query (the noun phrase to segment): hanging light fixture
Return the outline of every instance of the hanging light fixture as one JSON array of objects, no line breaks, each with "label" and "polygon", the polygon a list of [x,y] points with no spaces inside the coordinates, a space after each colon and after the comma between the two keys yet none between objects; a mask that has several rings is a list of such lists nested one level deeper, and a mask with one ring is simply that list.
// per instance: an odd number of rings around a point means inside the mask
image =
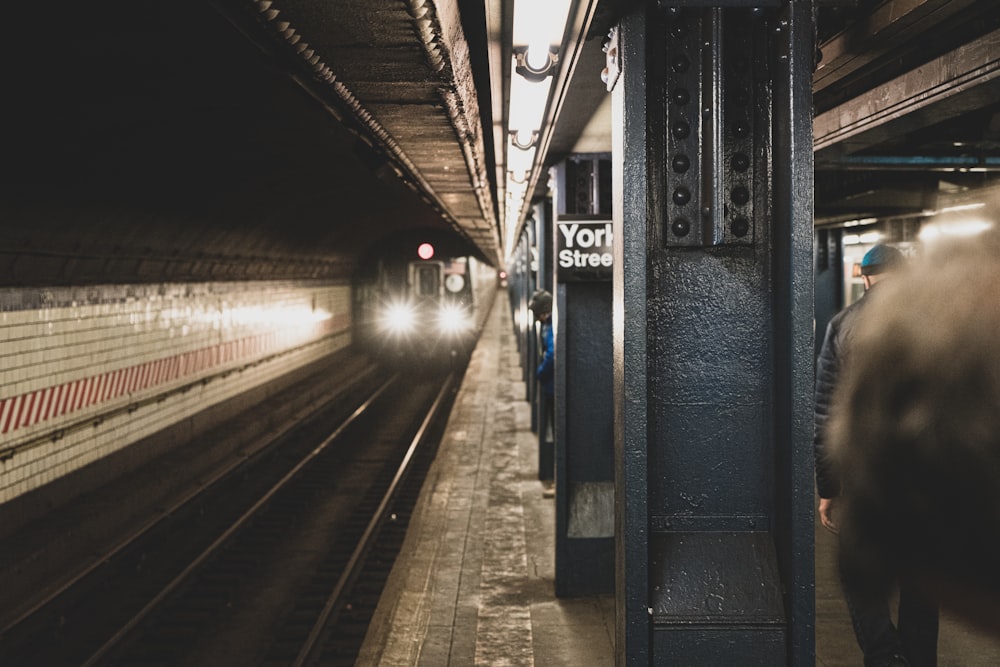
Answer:
[{"label": "hanging light fixture", "polygon": [[554,74],[556,66],[559,60],[558,50],[550,46],[541,47],[522,46],[514,48],[515,72],[532,82],[538,82]]},{"label": "hanging light fixture", "polygon": [[528,188],[538,155],[538,145],[552,88],[552,83],[560,61],[559,49],[563,40],[572,0],[515,0],[511,51],[513,75],[510,79],[508,102],[506,177],[507,196],[505,221],[508,236],[506,247],[511,248],[524,205],[530,202]]}]

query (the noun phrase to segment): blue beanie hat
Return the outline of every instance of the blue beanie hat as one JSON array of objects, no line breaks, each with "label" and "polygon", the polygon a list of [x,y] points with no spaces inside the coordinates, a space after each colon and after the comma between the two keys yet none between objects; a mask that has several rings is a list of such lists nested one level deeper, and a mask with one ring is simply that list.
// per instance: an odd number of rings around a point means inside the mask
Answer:
[{"label": "blue beanie hat", "polygon": [[864,256],[861,263],[861,275],[872,275],[896,268],[903,262],[903,255],[899,250],[890,246],[882,244],[878,244],[871,248]]}]

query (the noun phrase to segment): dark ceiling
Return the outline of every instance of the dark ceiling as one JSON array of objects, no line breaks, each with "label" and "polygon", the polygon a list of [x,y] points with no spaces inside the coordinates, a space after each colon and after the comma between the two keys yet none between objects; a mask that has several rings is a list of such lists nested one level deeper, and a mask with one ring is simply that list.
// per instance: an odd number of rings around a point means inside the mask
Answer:
[{"label": "dark ceiling", "polygon": [[[486,15],[504,2],[395,0],[106,0],[14,3],[4,9],[3,80],[0,198],[0,286],[236,279],[317,278],[348,281],[364,257],[395,238],[431,234],[456,254],[471,252],[494,264],[501,260]],[[936,205],[938,193],[992,183],[1000,165],[1000,1],[983,0],[819,0],[817,32],[821,56],[815,73],[816,223],[833,225],[860,218],[916,216]],[[618,15],[641,2],[602,0],[551,138],[549,163],[570,152],[606,96],[600,77],[602,36]]]},{"label": "dark ceiling", "polygon": [[106,0],[99,2],[17,3],[4,18],[3,176],[0,185],[0,285],[265,278],[349,278],[366,252],[399,232],[423,229],[462,254],[473,252],[494,263],[497,251],[490,187],[473,188],[470,172],[487,173],[480,122],[469,67],[453,72],[452,59],[469,58],[460,37],[441,36],[456,17],[429,17],[421,2],[362,0],[334,3],[287,0],[281,2]]},{"label": "dark ceiling", "polygon": [[817,33],[822,56],[814,77],[816,160],[816,217],[819,224],[875,218],[917,219],[939,205],[940,195],[994,184],[1000,169],[1000,19],[1000,4],[992,0],[861,0],[820,7]]}]

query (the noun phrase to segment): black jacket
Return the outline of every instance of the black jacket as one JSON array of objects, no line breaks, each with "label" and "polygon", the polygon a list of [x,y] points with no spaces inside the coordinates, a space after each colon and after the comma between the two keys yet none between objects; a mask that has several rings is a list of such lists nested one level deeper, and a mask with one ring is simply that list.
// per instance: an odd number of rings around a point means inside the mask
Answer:
[{"label": "black jacket", "polygon": [[814,452],[816,467],[816,480],[818,493],[821,498],[832,498],[840,494],[840,484],[830,464],[826,449],[825,432],[835,388],[842,369],[845,357],[850,347],[853,334],[866,303],[871,301],[869,293],[834,316],[829,323],[817,362],[815,389],[814,416]]}]

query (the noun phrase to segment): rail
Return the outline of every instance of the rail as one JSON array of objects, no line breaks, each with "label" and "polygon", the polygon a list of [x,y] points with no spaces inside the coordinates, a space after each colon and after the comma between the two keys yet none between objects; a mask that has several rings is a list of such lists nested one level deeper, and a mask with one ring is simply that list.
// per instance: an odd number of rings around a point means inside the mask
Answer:
[{"label": "rail", "polygon": [[359,573],[365,556],[370,549],[379,528],[384,522],[400,484],[408,472],[415,453],[422,443],[430,426],[437,417],[448,393],[454,384],[455,376],[451,374],[444,383],[435,400],[410,444],[398,468],[375,513],[365,529],[361,539],[355,548],[344,571],[339,578],[297,657],[293,667],[303,667],[314,657],[324,630],[342,601],[342,596]]},{"label": "rail", "polygon": [[264,506],[332,443],[363,414],[367,411],[388,387],[398,380],[398,376],[393,376],[383,384],[334,431],[288,472],[203,551],[181,572],[175,577],[116,633],[111,637],[83,663],[81,667],[92,667],[97,664],[164,601],[186,581],[193,573],[221,549],[235,533],[253,519]]}]

